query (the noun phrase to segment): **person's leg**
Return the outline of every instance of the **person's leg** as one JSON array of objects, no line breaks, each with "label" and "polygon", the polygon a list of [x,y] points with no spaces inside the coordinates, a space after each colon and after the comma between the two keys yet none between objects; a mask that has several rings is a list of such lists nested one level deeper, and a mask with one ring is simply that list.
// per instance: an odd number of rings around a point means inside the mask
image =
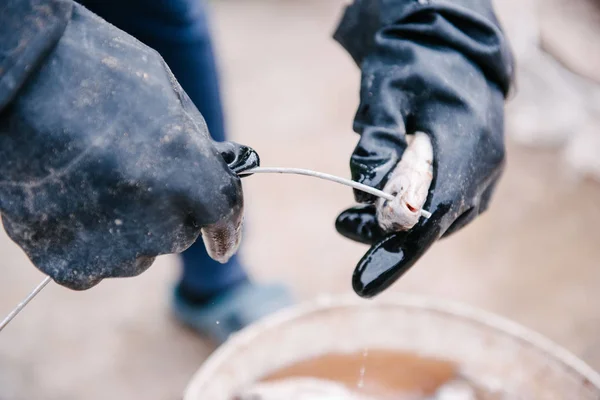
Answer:
[{"label": "person's leg", "polygon": [[[181,85],[204,117],[212,137],[218,142],[226,139],[217,67],[203,2],[199,0],[131,0],[127,1],[105,0],[82,0],[82,4],[116,26],[132,35],[160,53]],[[182,254],[183,264],[183,271],[179,289],[182,295],[194,302],[200,303],[247,278],[237,256],[232,257],[228,263],[223,265],[210,258],[201,240],[199,240]]]}]

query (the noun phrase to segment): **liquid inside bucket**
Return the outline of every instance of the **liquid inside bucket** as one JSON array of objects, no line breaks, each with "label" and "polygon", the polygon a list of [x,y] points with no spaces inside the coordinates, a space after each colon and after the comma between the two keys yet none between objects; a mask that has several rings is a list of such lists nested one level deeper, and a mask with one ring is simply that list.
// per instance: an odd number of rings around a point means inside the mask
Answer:
[{"label": "liquid inside bucket", "polygon": [[[328,386],[332,384],[329,394],[334,396],[334,390],[343,387],[350,397],[354,395],[376,400],[445,400],[451,390],[453,395],[452,399],[471,400],[506,399],[504,395],[487,391],[461,376],[459,367],[455,362],[420,356],[415,354],[382,350],[372,350],[366,349],[362,352],[350,354],[330,354],[302,361],[281,369],[263,379],[261,384],[257,385],[258,391],[265,391],[265,400],[278,388],[286,384],[290,393],[286,395],[286,400],[292,398],[302,398],[302,378],[315,378],[314,385],[318,382],[322,382],[321,388],[324,393],[328,393]],[[260,393],[252,393],[252,387],[246,393],[239,396],[240,400],[261,398]]]}]

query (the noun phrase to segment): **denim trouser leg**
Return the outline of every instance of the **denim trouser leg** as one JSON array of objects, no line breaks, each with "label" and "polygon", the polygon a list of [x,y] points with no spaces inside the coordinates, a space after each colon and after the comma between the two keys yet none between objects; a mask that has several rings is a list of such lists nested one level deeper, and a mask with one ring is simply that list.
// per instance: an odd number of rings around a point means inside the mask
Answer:
[{"label": "denim trouser leg", "polygon": [[[82,0],[81,3],[111,23],[134,36],[160,53],[182,86],[204,117],[212,137],[217,141],[225,141],[225,132],[217,69],[203,0]],[[235,256],[225,265],[220,264],[209,257],[200,238],[196,243],[183,253],[183,272],[180,285],[188,292],[200,297],[214,294],[248,277]]]}]

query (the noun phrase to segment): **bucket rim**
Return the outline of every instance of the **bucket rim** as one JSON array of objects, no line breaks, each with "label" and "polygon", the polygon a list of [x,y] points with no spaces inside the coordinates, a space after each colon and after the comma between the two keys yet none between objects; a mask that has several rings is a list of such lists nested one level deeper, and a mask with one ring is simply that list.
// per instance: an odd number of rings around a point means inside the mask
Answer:
[{"label": "bucket rim", "polygon": [[248,344],[267,331],[275,329],[282,325],[315,313],[348,308],[391,307],[413,308],[446,315],[468,321],[505,334],[528,345],[536,348],[583,378],[600,391],[600,374],[584,361],[565,348],[539,333],[507,318],[465,303],[438,297],[409,294],[397,294],[383,299],[371,300],[367,301],[352,295],[331,295],[321,296],[313,300],[303,302],[275,313],[256,323],[234,334],[222,345],[213,352],[194,374],[184,392],[184,400],[193,400],[192,394],[197,393],[197,388],[201,388],[220,366],[238,349]]}]

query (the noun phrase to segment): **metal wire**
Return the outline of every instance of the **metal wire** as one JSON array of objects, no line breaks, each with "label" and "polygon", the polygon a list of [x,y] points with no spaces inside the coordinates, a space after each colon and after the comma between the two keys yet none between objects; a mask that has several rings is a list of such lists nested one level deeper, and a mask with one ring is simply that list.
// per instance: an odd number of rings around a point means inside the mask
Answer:
[{"label": "metal wire", "polygon": [[[394,200],[394,196],[372,187],[351,180],[328,174],[301,168],[267,167],[256,167],[256,168],[239,173],[243,176],[244,175],[266,173],[291,174],[301,175],[313,177],[349,186],[356,189],[390,201]],[[22,301],[0,322],[0,332],[26,307],[31,300],[33,300],[52,279],[48,276]],[[425,210],[420,210],[421,216],[429,218],[432,214]]]},{"label": "metal wire", "polygon": [[49,283],[52,279],[48,276],[22,301],[8,314],[0,324],[0,332],[6,327],[33,298]]},{"label": "metal wire", "polygon": [[[356,189],[390,201],[393,201],[395,197],[393,195],[355,181],[328,174],[301,168],[268,167],[267,167],[256,167],[256,168],[241,172],[240,175],[243,175],[259,173],[268,173],[291,174],[301,175],[313,177],[330,181],[355,188]],[[421,216],[427,218],[431,218],[431,213],[425,210],[420,211]]]}]

